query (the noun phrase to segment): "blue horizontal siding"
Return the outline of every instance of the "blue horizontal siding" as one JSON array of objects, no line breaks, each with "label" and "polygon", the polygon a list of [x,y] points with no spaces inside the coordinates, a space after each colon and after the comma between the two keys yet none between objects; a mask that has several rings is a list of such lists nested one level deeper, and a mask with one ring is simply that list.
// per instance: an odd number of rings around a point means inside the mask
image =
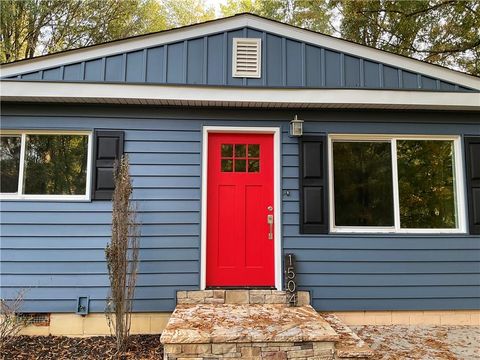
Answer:
[{"label": "blue horizontal siding", "polygon": [[[314,307],[321,310],[464,309],[480,307],[480,238],[464,234],[421,235],[417,234],[359,234],[299,235],[298,140],[288,136],[288,120],[292,113],[278,111],[155,109],[136,107],[115,108],[105,107],[22,106],[6,105],[2,110],[2,128],[83,129],[125,129],[125,148],[132,162],[131,170],[141,225],[139,283],[136,294],[135,311],[169,311],[173,309],[175,290],[198,288],[200,263],[201,145],[203,125],[280,126],[282,130],[283,249],[296,255],[300,288],[312,291]],[[103,249],[109,240],[111,205],[109,201],[77,202],[47,201],[3,201],[1,205],[1,250],[2,296],[12,296],[18,289],[27,288],[25,311],[73,312],[76,305],[76,296],[91,296],[91,311],[103,312],[108,286],[108,278]],[[307,134],[336,133],[455,134],[480,134],[478,114],[412,112],[348,111],[324,111],[301,113],[305,120],[304,129]]]},{"label": "blue horizontal siding", "polygon": [[[8,77],[9,80],[110,82],[117,83],[178,84],[223,86],[317,88],[382,89],[399,89],[441,91],[476,91],[431,77],[426,74],[415,73],[381,63],[373,59],[367,59],[348,53],[335,51],[319,46],[251,28],[241,28],[235,30],[164,44],[158,44],[150,48],[138,49],[132,51],[50,68],[43,69],[35,72],[16,74]],[[261,79],[232,77],[232,39],[237,37],[262,38],[262,50]]]},{"label": "blue horizontal siding", "polygon": [[[85,261],[66,261],[62,259],[63,260],[55,261],[48,260],[35,262],[27,261],[18,261],[4,262],[2,266],[2,274],[30,274],[34,273],[38,275],[63,274],[107,274],[107,269],[106,264],[103,259],[98,261],[87,260]],[[192,273],[198,271],[198,260],[153,260],[149,261],[142,259],[139,264],[138,273],[151,273],[155,274],[172,273],[180,274],[183,273]],[[76,248],[72,247],[72,250],[77,250]],[[55,288],[55,283],[51,285]]]}]

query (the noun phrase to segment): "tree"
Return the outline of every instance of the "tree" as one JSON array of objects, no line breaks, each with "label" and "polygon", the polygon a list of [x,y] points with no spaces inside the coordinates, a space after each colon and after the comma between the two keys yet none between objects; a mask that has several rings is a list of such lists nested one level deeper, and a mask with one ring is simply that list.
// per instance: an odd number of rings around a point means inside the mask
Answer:
[{"label": "tree", "polygon": [[205,6],[205,0],[184,0],[180,1],[172,0],[64,0],[1,0],[0,33],[1,44],[0,53],[0,62],[8,62],[43,54],[96,44],[104,42],[190,24],[213,19],[215,15],[214,8]]},{"label": "tree", "polygon": [[342,37],[349,40],[404,55],[411,56],[433,63],[460,69],[480,76],[480,0],[461,1],[445,0],[430,0],[408,1],[367,0],[352,1],[332,0],[329,5],[340,13],[341,23],[339,30]]},{"label": "tree", "polygon": [[328,24],[332,15],[327,0],[233,0],[228,0],[225,4],[220,6],[221,12],[223,16],[230,16],[236,13],[249,12],[265,17],[290,24],[296,26],[325,33],[330,35],[332,27]]}]

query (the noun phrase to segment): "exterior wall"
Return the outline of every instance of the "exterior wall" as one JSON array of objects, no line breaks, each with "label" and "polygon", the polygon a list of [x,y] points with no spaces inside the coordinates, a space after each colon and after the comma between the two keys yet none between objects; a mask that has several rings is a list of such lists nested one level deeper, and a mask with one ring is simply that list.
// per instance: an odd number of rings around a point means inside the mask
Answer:
[{"label": "exterior wall", "polygon": [[[335,234],[321,235],[299,235],[298,170],[298,139],[288,137],[288,124],[296,111],[239,110],[81,106],[22,106],[2,104],[2,129],[125,129],[125,148],[130,157],[134,188],[134,199],[138,202],[142,227],[140,272],[134,309],[138,312],[173,311],[175,291],[198,289],[200,265],[201,142],[203,125],[280,126],[282,130],[283,247],[285,252],[294,252],[297,258],[298,280],[301,289],[312,291],[313,305],[319,311],[367,310],[415,310],[480,309],[480,238],[464,234],[429,235]],[[27,288],[24,312],[71,312],[75,310],[77,296],[90,296],[90,311],[102,313],[108,288],[108,280],[103,250],[109,240],[111,209],[109,201],[80,202],[2,201],[1,206],[1,275],[2,297],[12,297],[17,289]],[[348,111],[299,111],[298,115],[306,121],[305,134],[325,133],[461,134],[480,134],[479,113]]]},{"label": "exterior wall", "polygon": [[[252,28],[245,28],[217,33],[202,37],[193,38],[148,48],[101,57],[32,72],[8,76],[9,80],[88,82],[208,85],[263,87],[381,89],[411,89],[433,91],[476,91],[471,89],[425,75],[380,63],[374,59],[366,59],[344,52],[337,51]],[[260,38],[262,42],[262,51],[261,78],[232,78],[232,39],[236,37]]]},{"label": "exterior wall", "polygon": [[[106,318],[104,314],[90,314],[86,316],[81,316],[74,314],[66,314],[56,313],[50,315],[50,319],[49,324],[44,326],[30,325],[20,331],[20,335],[33,335],[46,336],[50,335],[59,336],[84,337],[110,335],[111,333]],[[172,313],[134,313],[131,319],[131,334],[160,334],[165,328]]]},{"label": "exterior wall", "polygon": [[[369,311],[335,312],[334,314],[347,325],[396,325],[455,326],[459,325],[466,326],[480,326],[480,310],[455,310],[447,311]],[[21,330],[20,335],[36,335],[45,336],[49,335],[81,337],[109,335],[110,333],[104,314],[90,314],[86,316],[81,316],[74,314],[57,314],[50,314],[50,322],[48,326],[41,326],[31,325]],[[134,313],[132,317],[132,334],[159,334],[163,332],[172,313]]]}]

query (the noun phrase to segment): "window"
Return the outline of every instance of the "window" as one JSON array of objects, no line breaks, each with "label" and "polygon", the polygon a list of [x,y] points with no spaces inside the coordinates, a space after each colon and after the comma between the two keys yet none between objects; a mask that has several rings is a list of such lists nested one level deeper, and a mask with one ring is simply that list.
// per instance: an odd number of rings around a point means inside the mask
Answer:
[{"label": "window", "polygon": [[460,161],[456,159],[459,155],[459,139],[454,137],[423,137],[332,135],[330,139],[331,205],[331,228],[333,232],[456,232],[464,230],[464,216],[459,200],[463,198],[463,189],[460,182],[456,182],[456,174],[461,174]]},{"label": "window", "polygon": [[90,144],[91,134],[83,132],[64,132],[58,133],[43,131],[36,132],[32,131],[2,131],[1,138],[0,158],[1,178],[0,190],[2,198],[20,199],[24,198],[33,199],[88,199],[89,195],[90,179],[89,172],[91,157]]},{"label": "window", "polygon": [[243,172],[256,173],[260,172],[260,144],[221,144],[221,172]]}]

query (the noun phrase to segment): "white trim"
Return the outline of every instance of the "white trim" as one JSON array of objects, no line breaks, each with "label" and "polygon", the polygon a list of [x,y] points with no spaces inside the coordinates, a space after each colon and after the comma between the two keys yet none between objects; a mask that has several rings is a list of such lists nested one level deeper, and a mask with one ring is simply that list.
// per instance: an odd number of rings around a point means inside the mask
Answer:
[{"label": "white trim", "polygon": [[208,183],[207,179],[208,169],[208,133],[248,133],[273,134],[274,138],[274,175],[274,231],[275,235],[274,239],[275,285],[278,291],[282,289],[282,263],[281,258],[282,244],[281,221],[282,217],[281,180],[281,129],[277,127],[241,127],[219,126],[203,126],[202,133],[202,179],[201,212],[201,240],[200,273],[200,290],[206,289],[206,256],[207,234],[207,195]]},{"label": "white trim", "polygon": [[[0,129],[0,135],[21,135],[21,149],[20,156],[19,177],[17,193],[0,193],[0,200],[39,200],[62,201],[80,200],[85,201],[89,201],[90,199],[92,160],[92,150],[93,144],[91,131],[58,130],[9,130]],[[37,195],[33,194],[23,194],[24,172],[24,168],[26,145],[26,136],[30,134],[35,135],[88,135],[87,162],[86,185],[86,191],[85,195],[45,195],[41,194]]]},{"label": "white trim", "polygon": [[398,172],[397,149],[397,138],[391,138],[391,155],[392,173],[393,195],[394,216],[395,232],[401,231],[400,224],[400,218],[401,220],[400,211],[400,202],[398,182]]},{"label": "white trim", "polygon": [[[462,154],[461,137],[457,135],[412,135],[358,134],[330,134],[328,137],[329,181],[329,197],[330,233],[410,233],[417,234],[466,233],[466,215],[465,211],[466,205],[464,182],[463,162]],[[387,141],[391,143],[392,149],[392,173],[394,202],[393,200],[394,212],[394,226],[391,227],[369,226],[362,227],[358,226],[335,226],[334,192],[333,155],[333,147],[332,145],[335,140],[356,141]],[[399,209],[398,172],[396,153],[396,140],[448,140],[453,142],[454,160],[454,181],[455,200],[457,220],[457,228],[424,229],[422,228],[401,228]]]},{"label": "white trim", "polygon": [[252,27],[264,31],[335,50],[394,66],[407,70],[420,73],[464,86],[480,89],[480,80],[473,76],[410,58],[398,55],[322,34],[291,26],[248,14],[244,14],[236,16],[160,33],[147,35],[75,50],[43,57],[35,58],[17,63],[5,64],[0,67],[3,76],[9,76],[19,73],[29,72],[51,67],[67,64],[138,49],[199,37],[218,32],[222,32],[243,27]]},{"label": "white trim", "polygon": [[25,167],[25,163],[24,165],[25,159],[26,139],[26,134],[22,132],[21,137],[21,142],[20,157],[19,172],[18,185],[16,194],[17,196],[21,194],[23,189],[23,183]]},{"label": "white trim", "polygon": [[480,110],[480,93],[411,91],[403,90],[394,91],[382,90],[319,89],[292,89],[246,88],[199,86],[145,85],[130,84],[84,83],[17,81],[4,81],[0,81],[0,90],[3,101],[104,103],[133,104],[144,104],[208,106],[283,107],[322,108],[373,108],[396,109],[437,109]]}]

